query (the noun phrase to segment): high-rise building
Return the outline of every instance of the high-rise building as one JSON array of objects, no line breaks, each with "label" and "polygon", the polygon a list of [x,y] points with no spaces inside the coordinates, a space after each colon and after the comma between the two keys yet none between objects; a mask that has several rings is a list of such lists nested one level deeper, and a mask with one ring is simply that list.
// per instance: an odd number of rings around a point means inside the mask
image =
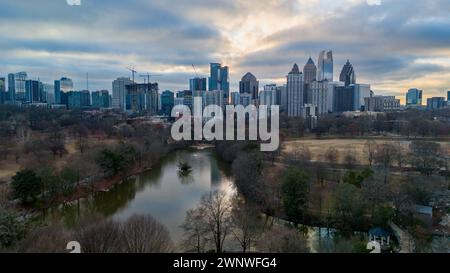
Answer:
[{"label": "high-rise building", "polygon": [[302,109],[304,105],[304,88],[303,75],[300,71],[297,64],[295,64],[290,72],[287,77],[287,109],[289,117],[302,117]]},{"label": "high-rise building", "polygon": [[365,111],[376,112],[400,111],[400,100],[395,98],[395,96],[375,96],[371,97],[365,98]]},{"label": "high-rise building", "polygon": [[333,54],[331,50],[329,51],[324,51],[320,52],[318,62],[318,68],[317,79],[318,81],[322,81],[327,80],[331,82],[333,81],[334,63],[333,58]]},{"label": "high-rise building", "polygon": [[420,106],[422,105],[422,101],[423,91],[415,88],[411,89],[409,89],[406,96],[406,105],[409,106]]},{"label": "high-rise building", "polygon": [[346,86],[349,86],[351,84],[355,84],[356,82],[356,77],[354,69],[352,64],[351,64],[348,59],[347,62],[343,67],[341,72],[339,81],[342,82],[344,82]]},{"label": "high-rise building", "polygon": [[328,103],[329,101],[328,95],[329,97],[328,86],[328,81],[313,81],[308,84],[309,96],[308,96],[310,100],[309,103],[315,106],[316,106],[317,115],[319,116],[328,113],[329,109]]},{"label": "high-rise building", "polygon": [[280,108],[280,112],[287,113],[288,105],[288,101],[287,86],[285,85],[281,86],[278,86],[277,89],[277,94],[279,94],[279,96],[280,102],[279,100]]},{"label": "high-rise building", "polygon": [[259,83],[256,78],[252,73],[248,72],[242,78],[240,82],[239,92],[242,94],[244,93],[249,94],[252,96],[252,100],[257,100],[258,98],[259,87]]},{"label": "high-rise building", "polygon": [[230,90],[229,77],[229,69],[227,66],[221,67],[223,66],[219,63],[211,63],[210,66],[209,90],[209,91],[220,90],[224,91],[224,95],[225,101],[228,101],[229,94]]},{"label": "high-rise building", "polygon": [[196,77],[197,78],[190,79],[190,90],[193,91],[206,91],[207,89],[207,80],[206,78],[202,78]]},{"label": "high-rise building", "polygon": [[65,77],[63,77],[59,80],[55,80],[54,85],[54,89],[55,103],[58,104],[63,104],[67,106],[68,106],[68,93],[72,91],[74,91],[74,85],[72,79]]},{"label": "high-rise building", "polygon": [[126,90],[126,110],[131,112],[136,113],[146,112],[152,115],[157,115],[159,108],[159,94],[158,92],[159,88],[157,83],[146,83],[144,84],[131,84],[125,86]]},{"label": "high-rise building", "polygon": [[231,105],[235,106],[240,104],[240,93],[238,92],[232,92],[230,93],[231,101]]},{"label": "high-rise building", "polygon": [[313,81],[317,80],[317,68],[314,62],[311,57],[310,57],[308,61],[305,65],[303,69],[304,81],[305,83],[309,83]]},{"label": "high-rise building", "polygon": [[167,116],[171,116],[171,112],[175,104],[174,103],[174,93],[168,90],[165,91],[161,93],[161,111],[163,115]]},{"label": "high-rise building", "polygon": [[26,96],[25,83],[27,79],[27,73],[25,72],[18,72],[20,73],[10,74],[8,76],[8,100],[13,102],[18,101],[24,101],[26,100]]},{"label": "high-rise building", "polygon": [[450,102],[450,91],[447,91],[447,101]]},{"label": "high-rise building", "polygon": [[276,89],[274,90],[265,90],[260,92],[260,105],[265,105],[269,107],[273,105],[278,105],[277,102],[277,94]]},{"label": "high-rise building", "polygon": [[366,84],[353,84],[348,86],[342,85],[333,85],[333,112],[337,112],[356,111],[364,110],[366,101],[365,99],[371,97],[370,85]]},{"label": "high-rise building", "polygon": [[98,91],[92,92],[91,97],[91,103],[92,107],[97,108],[108,108],[111,106],[110,103],[111,99],[109,98],[111,97],[108,90],[100,90],[102,91]]},{"label": "high-rise building", "polygon": [[4,104],[5,102],[7,97],[6,88],[5,78],[4,77],[0,77],[0,104]]},{"label": "high-rise building", "polygon": [[34,103],[45,102],[44,92],[43,88],[43,84],[39,81],[33,80],[27,80],[25,83],[26,96],[26,100],[25,101],[29,103]]},{"label": "high-rise building", "polygon": [[427,109],[430,110],[435,110],[443,108],[447,106],[447,104],[444,97],[433,97],[427,99]]},{"label": "high-rise building", "polygon": [[66,94],[67,98],[67,107],[70,109],[86,108],[91,106],[91,95],[89,91],[87,90],[83,90],[81,91],[75,91],[63,92],[63,94]]},{"label": "high-rise building", "polygon": [[130,78],[126,77],[120,77],[113,81],[112,86],[112,107],[116,109],[120,109],[122,111],[126,111],[127,91],[126,86],[131,84],[132,86],[133,82]]},{"label": "high-rise building", "polygon": [[353,86],[354,90],[353,111],[357,111],[364,110],[365,102],[365,98],[371,97],[371,86],[368,84],[354,84],[349,86]]},{"label": "high-rise building", "polygon": [[45,83],[43,83],[43,94],[44,102],[48,103],[49,104],[53,104],[55,103],[54,90],[54,85],[49,84]]},{"label": "high-rise building", "polygon": [[333,95],[333,112],[340,113],[344,112],[353,111],[355,110],[354,105],[354,100],[355,94],[354,96],[355,91],[354,86],[348,86],[336,85],[334,86]]},{"label": "high-rise building", "polygon": [[182,98],[183,104],[183,105],[188,106],[191,110],[192,112],[193,106],[193,92],[189,90],[183,90],[185,91],[180,91],[176,94],[176,98],[180,99],[177,101],[181,101]]}]

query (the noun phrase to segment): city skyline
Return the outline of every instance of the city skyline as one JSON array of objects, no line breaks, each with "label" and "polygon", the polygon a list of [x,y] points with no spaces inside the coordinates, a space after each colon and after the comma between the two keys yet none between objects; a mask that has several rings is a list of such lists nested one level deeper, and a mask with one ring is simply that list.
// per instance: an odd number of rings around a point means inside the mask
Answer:
[{"label": "city skyline", "polygon": [[[271,83],[284,84],[287,73],[295,62],[303,67],[310,56],[317,65],[320,50],[333,50],[335,79],[348,58],[354,66],[360,82],[370,84],[377,94],[399,96],[405,103],[404,94],[411,88],[424,89],[424,99],[435,96],[443,96],[450,86],[450,22],[448,18],[450,3],[438,0],[425,3],[406,1],[367,1],[353,0],[331,1],[263,1],[256,3],[247,3],[243,1],[184,1],[170,6],[159,1],[109,1],[107,6],[85,0],[81,6],[69,6],[63,1],[42,0],[39,6],[14,1],[0,0],[2,7],[0,14],[0,45],[6,57],[0,60],[0,77],[7,77],[8,73],[27,72],[30,79],[40,78],[42,82],[50,83],[64,76],[71,77],[77,90],[85,89],[85,74],[89,73],[91,90],[111,89],[111,82],[118,77],[132,75],[124,68],[133,64],[140,73],[152,72],[165,75],[152,81],[159,82],[161,91],[166,89],[175,91],[188,89],[188,81],[196,76],[191,64],[196,65],[200,77],[208,77],[209,63],[214,62],[230,67],[230,92],[239,90],[239,79],[249,71],[260,80],[260,86]],[[19,31],[30,28],[33,32]]]}]

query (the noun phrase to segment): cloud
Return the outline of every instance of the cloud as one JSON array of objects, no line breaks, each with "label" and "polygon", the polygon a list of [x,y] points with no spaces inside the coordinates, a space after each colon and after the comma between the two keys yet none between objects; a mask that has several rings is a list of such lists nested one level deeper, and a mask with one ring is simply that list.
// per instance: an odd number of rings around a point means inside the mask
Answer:
[{"label": "cloud", "polygon": [[84,87],[84,73],[89,72],[93,88],[111,89],[111,82],[115,77],[127,75],[126,66],[133,65],[142,72],[154,72],[165,75],[158,80],[162,89],[187,89],[189,78],[195,75],[190,64],[195,64],[202,75],[208,74],[208,62],[222,62],[230,66],[232,79],[232,89],[237,90],[239,79],[249,70],[265,84],[272,81],[281,83],[294,62],[302,66],[310,55],[317,61],[318,52],[323,49],[334,49],[336,76],[347,59],[353,63],[359,80],[371,84],[377,93],[403,94],[409,87],[417,87],[425,90],[426,94],[437,95],[450,88],[450,78],[442,76],[448,74],[450,67],[450,2],[446,0],[419,1],[397,0],[270,0],[255,1],[235,0],[186,0],[163,1],[134,0],[124,1],[118,0],[102,1],[84,0],[80,6],[68,6],[65,1],[40,0],[38,4],[26,1],[0,0],[0,46],[4,57],[0,61],[0,75],[26,69],[30,75],[49,81],[64,75],[74,78],[80,89]]}]

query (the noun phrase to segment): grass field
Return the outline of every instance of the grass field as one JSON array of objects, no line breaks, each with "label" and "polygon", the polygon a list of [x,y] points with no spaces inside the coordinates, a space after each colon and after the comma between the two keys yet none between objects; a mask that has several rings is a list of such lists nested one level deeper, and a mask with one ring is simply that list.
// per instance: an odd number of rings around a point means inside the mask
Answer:
[{"label": "grass field", "polygon": [[[302,146],[307,147],[311,153],[313,161],[323,161],[323,158],[329,148],[334,147],[339,153],[339,160],[341,164],[345,154],[349,151],[354,154],[358,162],[362,164],[368,164],[366,148],[367,139],[339,139],[305,139],[284,141],[282,149],[283,153],[290,153]],[[394,145],[401,145],[406,151],[411,141],[405,140],[389,140],[391,139],[382,140],[374,140],[376,144],[390,143]],[[450,151],[450,142],[440,141],[441,147],[449,153]]]}]

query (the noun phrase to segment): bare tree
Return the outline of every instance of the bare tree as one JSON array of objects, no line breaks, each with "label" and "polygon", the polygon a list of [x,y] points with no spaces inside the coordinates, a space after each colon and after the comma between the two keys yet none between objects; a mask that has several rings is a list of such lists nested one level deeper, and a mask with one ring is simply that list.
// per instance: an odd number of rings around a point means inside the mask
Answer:
[{"label": "bare tree", "polygon": [[203,216],[200,209],[192,209],[187,211],[185,220],[181,227],[184,231],[184,239],[182,243],[183,247],[186,252],[190,252],[201,253],[205,252],[205,248],[207,241],[206,234],[207,236],[207,230],[203,224]]},{"label": "bare tree", "polygon": [[231,226],[231,213],[232,207],[229,199],[225,193],[220,191],[215,191],[203,197],[201,203],[201,207],[204,214],[205,219],[205,223],[209,230],[212,236],[213,241],[216,248],[216,253],[223,253],[224,242],[229,234]]},{"label": "bare tree", "polygon": [[265,232],[261,238],[258,242],[258,250],[269,253],[309,253],[309,248],[305,236],[297,230],[298,229],[282,226],[273,226],[269,231]]},{"label": "bare tree", "polygon": [[83,253],[114,253],[121,252],[120,242],[121,234],[121,228],[119,224],[111,220],[103,220],[97,216],[90,219],[82,219],[80,222],[78,227],[75,231],[75,238],[81,245]]},{"label": "bare tree", "polygon": [[380,166],[384,174],[384,180],[385,184],[389,184],[389,179],[390,169],[392,165],[394,158],[394,149],[393,145],[385,143],[386,144],[382,144],[378,145],[376,150],[375,157],[375,163],[379,166]]},{"label": "bare tree", "polygon": [[365,150],[367,154],[367,159],[369,163],[370,166],[372,166],[374,161],[374,158],[376,150],[377,145],[375,141],[370,139],[365,144]]},{"label": "bare tree", "polygon": [[348,149],[345,154],[344,157],[344,162],[347,169],[354,169],[357,163],[357,160],[355,155],[355,151],[352,149]]},{"label": "bare tree", "polygon": [[328,163],[333,164],[334,164],[338,163],[339,157],[339,153],[337,149],[333,147],[329,147],[325,154],[325,159]]},{"label": "bare tree", "polygon": [[235,204],[233,209],[232,214],[233,227],[232,232],[236,240],[238,241],[242,248],[243,253],[246,253],[247,251],[251,251],[252,246],[257,240],[263,230],[263,225],[261,219],[259,219],[257,210],[253,207],[244,201],[236,197],[233,203]]},{"label": "bare tree", "polygon": [[63,226],[57,224],[50,226],[46,227],[38,228],[34,230],[29,234],[27,236],[21,244],[18,251],[22,253],[67,253],[66,247],[67,243],[71,241],[71,234],[69,231],[65,230]]},{"label": "bare tree", "polygon": [[173,245],[168,230],[151,216],[142,216],[134,215],[123,223],[121,231],[122,235],[122,241],[125,253],[165,253],[173,251]]}]

